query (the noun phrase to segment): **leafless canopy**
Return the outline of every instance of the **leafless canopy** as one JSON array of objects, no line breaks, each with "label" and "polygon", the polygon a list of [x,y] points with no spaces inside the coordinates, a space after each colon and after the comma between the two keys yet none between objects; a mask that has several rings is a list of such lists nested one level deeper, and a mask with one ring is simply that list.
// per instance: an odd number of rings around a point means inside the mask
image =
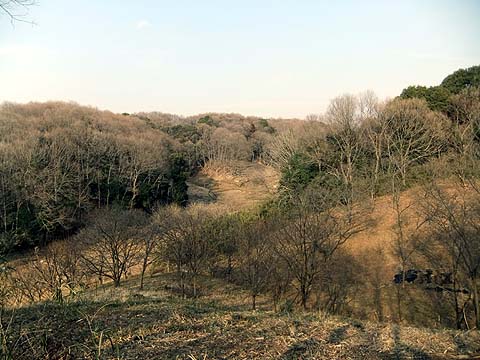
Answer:
[{"label": "leafless canopy", "polygon": [[5,15],[9,17],[12,23],[16,21],[27,22],[31,22],[25,19],[28,14],[28,9],[37,3],[36,0],[0,0],[0,15]]}]

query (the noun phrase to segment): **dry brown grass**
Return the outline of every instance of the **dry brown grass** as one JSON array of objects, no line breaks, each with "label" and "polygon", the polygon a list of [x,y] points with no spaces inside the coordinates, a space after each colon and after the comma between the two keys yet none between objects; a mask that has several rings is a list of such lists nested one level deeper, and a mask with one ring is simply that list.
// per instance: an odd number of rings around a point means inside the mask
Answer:
[{"label": "dry brown grass", "polygon": [[190,190],[195,200],[202,202],[210,202],[213,198],[217,204],[223,205],[234,211],[253,207],[268,199],[274,193],[278,186],[279,178],[279,173],[272,167],[258,163],[254,163],[243,161],[237,161],[227,164],[209,164],[195,177],[190,180],[191,185]]},{"label": "dry brown grass", "polygon": [[463,332],[412,328],[332,317],[321,313],[309,314],[304,313],[282,314],[272,312],[267,298],[261,299],[261,309],[257,311],[248,310],[248,298],[243,290],[218,280],[204,278],[202,282],[203,296],[198,299],[181,299],[165,289],[165,285],[172,284],[173,278],[169,274],[148,278],[145,291],[141,292],[137,288],[138,279],[131,277],[120,290],[108,286],[86,293],[83,297],[63,306],[50,304],[18,309],[16,315],[15,330],[29,335],[29,347],[36,350],[35,356],[25,347],[17,350],[16,359],[52,358],[75,359],[258,359],[453,359],[460,355],[467,355],[470,359],[480,348],[480,337],[478,332]]},{"label": "dry brown grass", "polygon": [[[22,336],[22,348],[16,349],[16,359],[50,358],[75,359],[238,359],[474,359],[480,351],[480,335],[477,330],[468,332],[409,327],[388,323],[361,321],[330,316],[322,313],[274,313],[269,297],[263,296],[258,299],[259,311],[251,311],[249,293],[239,287],[219,280],[206,277],[201,279],[201,297],[197,299],[182,299],[173,291],[175,280],[172,274],[161,274],[146,278],[145,290],[140,292],[138,276],[130,276],[119,289],[108,284],[85,292],[65,305],[43,304],[22,307],[16,310],[12,338]],[[253,206],[266,198],[278,182],[278,174],[272,169],[259,164],[240,163],[228,169],[205,170],[194,179],[196,185],[215,193],[217,206],[226,206],[235,210]],[[398,263],[393,253],[395,215],[390,195],[376,200],[371,213],[373,224],[365,232],[355,235],[346,245],[349,251],[362,255],[366,266],[378,267],[377,250],[383,249],[383,261],[380,270],[383,283],[392,286],[392,278]],[[402,194],[401,206],[414,205],[421,196],[420,189],[412,189]],[[416,206],[411,206],[405,214],[408,219],[407,227],[415,225],[418,215]]]},{"label": "dry brown grass", "polygon": [[[355,255],[362,254],[369,254],[373,257],[375,252],[379,249],[383,249],[385,269],[383,274],[386,280],[391,281],[395,272],[398,271],[399,261],[394,254],[394,245],[395,234],[394,229],[396,221],[396,215],[393,204],[391,195],[387,195],[376,199],[370,209],[371,213],[369,216],[372,221],[366,230],[354,235],[346,244],[346,248]],[[419,214],[418,200],[423,196],[420,188],[413,188],[401,194],[400,201],[400,208],[406,209],[403,215],[405,219],[405,232],[408,234],[415,229],[417,223],[421,220]]]}]

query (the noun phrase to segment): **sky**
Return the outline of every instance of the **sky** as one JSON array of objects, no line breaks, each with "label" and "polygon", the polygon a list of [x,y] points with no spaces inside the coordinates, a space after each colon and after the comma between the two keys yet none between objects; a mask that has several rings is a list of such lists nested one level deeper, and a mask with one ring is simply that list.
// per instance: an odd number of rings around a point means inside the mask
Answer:
[{"label": "sky", "polygon": [[302,118],[309,114],[323,112],[332,98],[342,94],[372,90],[381,98],[397,96],[408,85],[438,85],[446,75],[458,69],[480,64],[480,0],[246,0],[134,0],[38,0],[25,19],[33,21],[35,25],[19,22],[12,24],[7,17],[0,15],[0,101],[20,102],[57,100],[70,101],[118,112],[158,111],[186,115],[208,112],[230,112],[267,117]]}]

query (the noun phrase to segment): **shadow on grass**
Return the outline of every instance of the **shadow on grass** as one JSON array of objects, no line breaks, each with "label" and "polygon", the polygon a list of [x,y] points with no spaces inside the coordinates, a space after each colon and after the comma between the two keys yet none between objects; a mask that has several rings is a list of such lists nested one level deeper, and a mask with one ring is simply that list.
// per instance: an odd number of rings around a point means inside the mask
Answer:
[{"label": "shadow on grass", "polygon": [[[8,346],[11,359],[35,359],[39,358],[62,359],[95,358],[94,354],[98,349],[115,358],[114,353],[138,345],[138,341],[152,334],[161,337],[166,334],[174,339],[177,334],[181,337],[186,333],[191,334],[196,332],[200,334],[226,325],[215,318],[224,316],[234,322],[243,322],[246,330],[249,323],[255,320],[258,314],[244,313],[239,307],[220,304],[214,301],[206,301],[198,299],[183,299],[175,297],[153,298],[132,294],[124,301],[115,301],[109,302],[89,300],[83,300],[61,304],[53,302],[31,305],[3,313],[5,319],[13,318],[12,325],[8,331]],[[221,344],[207,338],[205,350],[210,346],[215,349],[219,349]],[[184,344],[188,350],[191,343],[187,337]],[[178,349],[174,347],[168,352],[173,355]]]},{"label": "shadow on grass", "polygon": [[[255,354],[276,353],[272,339],[289,335],[287,325],[296,322],[295,318],[283,319],[280,315],[263,312],[244,311],[242,306],[225,304],[205,299],[182,299],[172,295],[162,298],[151,298],[133,293],[123,301],[104,302],[86,300],[62,304],[48,302],[17,309],[13,312],[14,320],[10,329],[8,344],[11,350],[10,359],[95,359],[99,348],[101,353],[99,358],[112,359],[140,358],[145,359],[187,359],[190,354],[200,360],[207,353],[207,359],[256,358]],[[308,333],[313,328],[308,326],[310,319],[301,317],[306,325],[301,331],[309,337],[290,346],[279,358],[284,359],[410,359],[429,360],[440,359],[402,341],[399,326],[392,326],[393,349],[382,353],[374,345],[374,334],[366,331],[362,324],[350,323],[333,328],[322,341]],[[281,321],[258,326],[265,319],[277,319]],[[3,314],[7,319],[13,313],[8,311]]]},{"label": "shadow on grass", "polygon": [[334,344],[338,344],[345,339],[346,335],[346,332],[348,328],[348,325],[344,325],[337,328],[332,331],[329,336],[328,343]]},{"label": "shadow on grass", "polygon": [[[404,360],[408,359],[419,360],[438,360],[442,358],[432,356],[417,348],[407,345],[401,341],[399,328],[395,325],[392,330],[392,335],[394,342],[393,350],[385,352],[380,350],[374,346],[373,335],[366,332],[363,328],[357,327],[360,332],[358,339],[355,334],[349,335],[346,333],[350,325],[344,325],[336,328],[331,331],[326,339],[326,343],[322,343],[314,338],[310,338],[293,344],[280,358],[286,360],[303,359],[301,360],[314,359],[345,359],[398,360]],[[362,340],[359,344],[355,344],[355,340]]]},{"label": "shadow on grass", "polygon": [[401,340],[400,335],[400,331],[399,326],[395,325],[392,328],[392,335],[394,342],[394,346],[392,351],[388,353],[382,353],[381,359],[390,360],[402,360],[406,359],[423,360],[434,360],[435,358],[421,350],[411,346],[404,344]]},{"label": "shadow on grass", "polygon": [[315,355],[321,346],[321,345],[315,338],[311,338],[306,340],[298,342],[292,345],[281,357],[282,360],[312,359],[315,358]]}]

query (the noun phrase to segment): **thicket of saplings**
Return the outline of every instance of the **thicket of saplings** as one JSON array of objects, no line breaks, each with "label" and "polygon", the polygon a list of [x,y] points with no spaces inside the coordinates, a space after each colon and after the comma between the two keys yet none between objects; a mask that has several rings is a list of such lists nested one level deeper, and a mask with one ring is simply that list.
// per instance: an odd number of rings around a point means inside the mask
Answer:
[{"label": "thicket of saplings", "polygon": [[[370,92],[358,96],[344,95],[333,100],[325,114],[303,123],[283,122],[275,129],[275,122],[252,118],[232,119],[212,115],[185,120],[157,114],[120,116],[64,104],[3,105],[1,113],[2,218],[3,237],[23,244],[35,234],[63,234],[64,239],[40,247],[20,271],[2,267],[2,306],[19,302],[50,299],[62,302],[74,298],[77,292],[109,279],[118,287],[128,275],[138,270],[140,289],[149,270],[155,267],[175,274],[177,281],[170,289],[185,297],[201,297],[203,276],[219,277],[249,290],[252,308],[256,308],[258,296],[271,298],[271,309],[285,311],[301,309],[432,326],[471,328],[480,326],[478,283],[480,265],[480,189],[478,181],[480,150],[480,88],[467,85],[448,97],[448,112],[433,111],[424,99],[396,99],[382,103]],[[277,167],[282,173],[279,194],[260,209],[227,214],[216,206],[186,205],[185,180],[198,165],[225,164],[233,160],[263,161]],[[354,235],[370,230],[369,205],[382,194],[390,194],[395,215],[394,244],[367,253],[347,251],[345,246]],[[434,274],[449,274],[447,284],[426,278],[424,283],[407,284],[407,269],[431,269]],[[395,253],[403,281],[396,285],[384,275],[386,251]],[[413,204],[402,201],[403,192],[413,185],[421,186],[424,195]],[[416,219],[406,218],[412,207],[416,210]]]}]

